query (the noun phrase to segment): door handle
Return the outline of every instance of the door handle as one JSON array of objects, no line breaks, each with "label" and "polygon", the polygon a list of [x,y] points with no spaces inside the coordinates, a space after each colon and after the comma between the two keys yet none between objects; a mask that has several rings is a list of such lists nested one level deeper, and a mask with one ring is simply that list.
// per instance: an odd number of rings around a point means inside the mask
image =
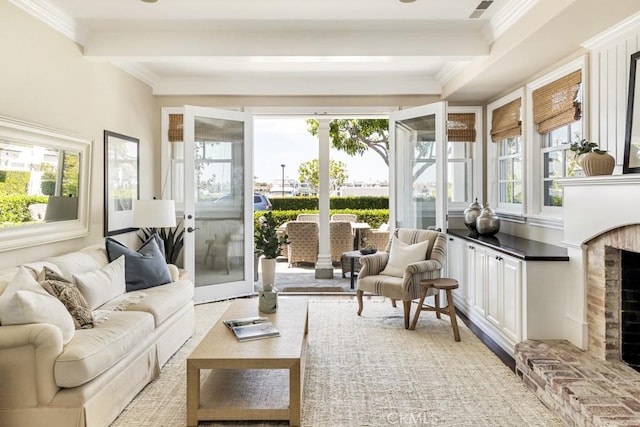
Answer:
[{"label": "door handle", "polygon": [[190,227],[189,227],[185,230],[189,233],[195,232],[194,231],[199,229],[199,227],[194,228]]}]

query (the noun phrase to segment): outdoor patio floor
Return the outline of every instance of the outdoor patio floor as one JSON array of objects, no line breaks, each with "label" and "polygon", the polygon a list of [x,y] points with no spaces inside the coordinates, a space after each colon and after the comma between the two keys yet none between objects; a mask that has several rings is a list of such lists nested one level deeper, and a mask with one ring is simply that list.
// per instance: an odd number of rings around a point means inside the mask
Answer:
[{"label": "outdoor patio floor", "polygon": [[[281,292],[288,292],[286,288],[309,288],[308,292],[328,292],[321,289],[325,288],[340,287],[346,292],[355,293],[355,290],[350,289],[350,280],[349,273],[346,274],[346,278],[342,278],[342,271],[340,266],[334,268],[333,279],[315,279],[315,267],[310,264],[300,264],[290,267],[285,258],[279,258],[276,264],[276,268],[275,287]],[[253,283],[256,291],[262,289],[261,272],[260,267],[258,267],[259,279]],[[298,291],[303,293],[305,291]]]}]

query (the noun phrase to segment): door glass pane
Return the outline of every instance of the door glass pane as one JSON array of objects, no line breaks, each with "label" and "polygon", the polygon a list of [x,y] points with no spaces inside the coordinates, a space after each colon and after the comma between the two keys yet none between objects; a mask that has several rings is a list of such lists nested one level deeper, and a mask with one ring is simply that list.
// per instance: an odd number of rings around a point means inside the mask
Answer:
[{"label": "door glass pane", "polygon": [[[436,199],[437,195],[436,178],[436,131],[435,127],[436,119],[435,113],[420,117],[397,121],[395,126],[397,151],[399,156],[398,187],[398,203],[406,203],[411,200],[412,209],[406,210],[405,223],[400,225],[406,227],[414,227],[423,229],[436,226]],[[405,170],[411,170],[410,174],[404,173]],[[411,166],[404,170],[403,166]]]},{"label": "door glass pane", "polygon": [[195,117],[194,166],[194,208],[197,232],[195,232],[195,286],[202,286],[240,281],[244,280],[244,181],[244,122],[203,117]]}]

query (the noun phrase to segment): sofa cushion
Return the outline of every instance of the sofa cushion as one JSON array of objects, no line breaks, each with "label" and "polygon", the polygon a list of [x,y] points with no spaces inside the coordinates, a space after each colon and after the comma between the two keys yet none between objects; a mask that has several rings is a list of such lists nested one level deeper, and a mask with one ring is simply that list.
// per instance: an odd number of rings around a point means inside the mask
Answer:
[{"label": "sofa cushion", "polygon": [[94,271],[103,267],[108,263],[105,250],[102,248],[95,246],[91,246],[80,251],[72,252],[59,256],[46,259],[45,261],[56,265],[63,276],[69,280],[72,280],[74,274],[92,271]]},{"label": "sofa cushion", "polygon": [[185,280],[179,281],[138,291],[130,292],[120,298],[116,298],[99,308],[102,310],[116,310],[122,307],[125,299],[131,301],[133,297],[139,296],[138,301],[127,305],[125,311],[139,311],[150,313],[154,318],[156,328],[174,313],[181,309],[193,299],[194,287],[191,281]]},{"label": "sofa cushion", "polygon": [[136,348],[154,331],[153,318],[148,313],[136,312],[112,312],[104,322],[96,323],[93,329],[85,329],[77,330],[74,339],[65,346],[62,353],[55,362],[54,373],[56,384],[61,387],[76,387],[88,382],[107,370]]},{"label": "sofa cushion", "polygon": [[87,302],[77,287],[59,274],[45,266],[39,275],[38,280],[41,286],[49,293],[61,301],[73,318],[76,329],[85,329],[93,327],[93,318]]},{"label": "sofa cushion", "polygon": [[125,259],[125,268],[126,288],[127,292],[153,287],[171,282],[171,276],[164,255],[164,246],[158,235],[153,233],[142,245],[137,251],[128,248],[121,243],[111,238],[106,239],[106,248],[109,260],[112,261],[119,257],[124,255]]},{"label": "sofa cushion", "polygon": [[108,301],[126,292],[125,275],[125,258],[122,256],[98,270],[74,274],[73,278],[78,288],[85,298],[91,310],[94,310],[104,304]]},{"label": "sofa cushion", "polygon": [[0,322],[4,325],[43,323],[49,323],[58,327],[62,333],[63,343],[67,343],[73,338],[75,330],[73,319],[63,304],[56,298],[48,293],[35,279],[29,270],[21,266],[13,279],[9,282],[4,292],[0,297]]}]

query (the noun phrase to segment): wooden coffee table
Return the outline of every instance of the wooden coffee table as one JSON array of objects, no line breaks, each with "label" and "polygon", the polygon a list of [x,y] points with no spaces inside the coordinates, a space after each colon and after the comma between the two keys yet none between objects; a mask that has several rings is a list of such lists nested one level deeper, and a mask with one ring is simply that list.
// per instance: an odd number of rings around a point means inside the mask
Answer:
[{"label": "wooden coffee table", "polygon": [[[187,425],[196,427],[199,421],[210,420],[289,420],[290,425],[299,426],[301,422],[301,412],[304,371],[306,357],[308,322],[307,299],[279,298],[277,312],[265,315],[259,312],[257,299],[236,299],[187,358]],[[267,316],[280,332],[279,337],[244,342],[238,342],[233,333],[221,322],[225,320],[253,316]],[[201,370],[213,370],[205,380],[201,382]]]}]

